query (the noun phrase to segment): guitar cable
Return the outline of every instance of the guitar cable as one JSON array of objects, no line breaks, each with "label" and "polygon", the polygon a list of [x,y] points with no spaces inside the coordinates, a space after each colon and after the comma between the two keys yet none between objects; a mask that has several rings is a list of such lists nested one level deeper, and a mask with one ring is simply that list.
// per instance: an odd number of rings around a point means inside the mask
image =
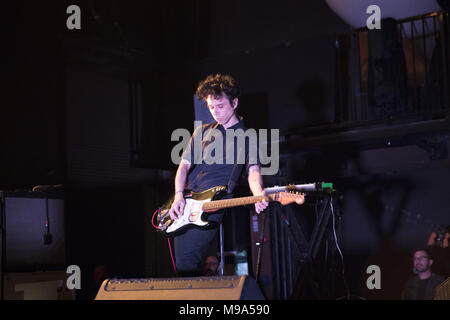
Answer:
[{"label": "guitar cable", "polygon": [[[173,255],[170,240],[170,238],[167,238],[168,242],[168,245],[171,258],[173,267],[175,274],[177,274],[177,271]],[[160,208],[156,210],[152,216],[152,217],[151,221],[154,228],[159,230],[159,226],[158,228],[154,223],[154,219],[155,215],[161,210]]]},{"label": "guitar cable", "polygon": [[345,287],[347,300],[351,299],[350,298],[350,289],[349,289],[345,274],[345,270],[344,257],[340,247],[338,243],[338,240],[336,232],[336,224],[335,220],[336,220],[335,214],[333,208],[333,199],[331,194],[330,197],[330,207],[332,215],[332,220],[333,234],[335,242],[336,247],[339,253],[341,260],[342,267],[341,271],[342,277],[344,284]]},{"label": "guitar cable", "polygon": [[167,238],[168,242],[168,245],[171,257],[172,263],[174,270],[175,274],[178,275],[176,267],[174,260],[174,259],[171,246],[170,239],[171,238]]},{"label": "guitar cable", "polygon": [[155,215],[161,210],[160,208],[156,210],[152,216],[151,223],[152,221],[152,225],[155,229],[159,230],[159,226],[158,228],[154,223],[154,219]]}]

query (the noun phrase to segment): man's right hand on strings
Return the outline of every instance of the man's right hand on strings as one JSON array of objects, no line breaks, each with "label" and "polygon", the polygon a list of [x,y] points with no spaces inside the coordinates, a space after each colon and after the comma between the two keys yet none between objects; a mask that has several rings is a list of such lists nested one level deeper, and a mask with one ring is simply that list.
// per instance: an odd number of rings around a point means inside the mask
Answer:
[{"label": "man's right hand on strings", "polygon": [[184,208],[186,203],[182,192],[176,192],[175,197],[171,207],[169,211],[169,214],[172,219],[175,220],[182,216],[184,212]]}]

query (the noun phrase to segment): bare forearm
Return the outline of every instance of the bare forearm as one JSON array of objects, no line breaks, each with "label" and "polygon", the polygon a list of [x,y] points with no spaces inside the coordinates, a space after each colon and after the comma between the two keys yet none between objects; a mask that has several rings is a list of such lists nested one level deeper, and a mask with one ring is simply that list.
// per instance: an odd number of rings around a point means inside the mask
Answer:
[{"label": "bare forearm", "polygon": [[175,193],[174,200],[170,209],[169,214],[172,219],[178,219],[184,212],[185,202],[183,194],[184,187],[186,182],[187,175],[190,167],[190,163],[182,161],[179,166],[175,178]]},{"label": "bare forearm", "polygon": [[258,166],[254,166],[250,168],[248,177],[248,181],[251,192],[252,190],[253,195],[261,195],[263,192],[263,182],[259,167]]},{"label": "bare forearm", "polygon": [[184,190],[184,187],[187,179],[187,175],[189,170],[189,164],[182,162],[178,168],[175,179],[175,193],[179,192]]},{"label": "bare forearm", "polygon": [[[255,165],[249,168],[248,182],[251,190],[254,196],[259,196],[264,195],[263,182],[262,177],[259,166]],[[255,204],[255,209],[257,214],[258,214],[265,210],[268,206],[268,202],[263,198],[263,200],[256,203]]]}]

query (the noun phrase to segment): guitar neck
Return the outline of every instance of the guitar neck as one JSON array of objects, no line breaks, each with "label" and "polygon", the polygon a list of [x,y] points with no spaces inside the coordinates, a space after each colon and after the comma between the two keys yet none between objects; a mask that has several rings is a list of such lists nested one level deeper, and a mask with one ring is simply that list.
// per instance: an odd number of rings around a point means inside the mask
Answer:
[{"label": "guitar neck", "polygon": [[232,199],[218,200],[214,201],[206,202],[203,204],[202,209],[205,211],[216,210],[220,209],[246,205],[253,204],[263,200],[268,201],[272,200],[268,197],[266,196],[251,196],[247,197],[244,197]]}]

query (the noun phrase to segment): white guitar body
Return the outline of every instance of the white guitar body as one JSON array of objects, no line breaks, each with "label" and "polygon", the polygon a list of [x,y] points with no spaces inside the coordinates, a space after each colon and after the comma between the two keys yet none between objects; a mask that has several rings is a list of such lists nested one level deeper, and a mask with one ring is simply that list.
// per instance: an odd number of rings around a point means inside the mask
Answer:
[{"label": "white guitar body", "polygon": [[181,228],[187,225],[191,224],[200,227],[205,227],[209,224],[208,221],[203,221],[202,216],[203,212],[202,207],[205,202],[211,201],[211,199],[203,200],[185,199],[186,202],[183,215],[177,219],[173,221],[173,223],[166,229],[166,233],[170,234],[176,232]]}]

